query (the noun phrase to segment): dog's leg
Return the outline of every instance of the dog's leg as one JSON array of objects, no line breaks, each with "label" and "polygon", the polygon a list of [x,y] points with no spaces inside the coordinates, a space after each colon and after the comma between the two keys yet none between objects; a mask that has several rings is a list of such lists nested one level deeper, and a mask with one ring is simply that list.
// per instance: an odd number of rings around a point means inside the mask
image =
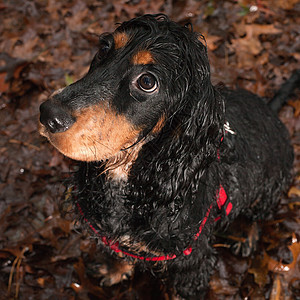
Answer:
[{"label": "dog's leg", "polygon": [[247,230],[244,230],[243,233],[246,237],[241,238],[233,244],[231,248],[233,253],[236,255],[240,255],[243,257],[248,257],[256,250],[258,241],[260,236],[260,230],[259,226],[256,221],[248,226]]},{"label": "dog's leg", "polygon": [[133,275],[134,271],[134,265],[130,264],[123,260],[118,260],[108,255],[102,253],[100,258],[95,261],[91,264],[88,265],[88,273],[94,277],[100,279],[100,285],[105,286],[109,286],[120,283],[121,281],[129,279]]},{"label": "dog's leg", "polygon": [[119,283],[124,280],[128,279],[133,275],[134,271],[134,266],[124,261],[118,261],[110,268],[108,268],[107,265],[103,269],[103,265],[100,271],[98,272],[102,272],[103,279],[100,281],[100,285],[109,286]]},{"label": "dog's leg", "polygon": [[198,249],[193,250],[194,253],[189,257],[183,257],[180,261],[176,262],[173,267],[169,269],[169,273],[172,278],[173,282],[174,289],[178,295],[184,299],[206,299],[206,296],[209,284],[209,279],[214,267],[216,262],[216,259],[213,248],[209,248],[205,256],[201,255],[201,251],[197,251]]}]

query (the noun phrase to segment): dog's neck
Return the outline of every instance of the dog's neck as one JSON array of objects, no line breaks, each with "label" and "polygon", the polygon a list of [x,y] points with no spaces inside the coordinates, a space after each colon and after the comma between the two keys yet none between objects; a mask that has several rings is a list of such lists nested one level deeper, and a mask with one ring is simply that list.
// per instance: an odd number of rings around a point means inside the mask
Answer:
[{"label": "dog's neck", "polygon": [[109,179],[114,181],[121,182],[125,182],[128,180],[128,176],[132,166],[137,158],[140,151],[142,147],[145,143],[146,141],[144,140],[139,142],[132,147],[129,148],[125,150],[120,151],[117,155],[107,160],[105,164],[105,171],[104,171]]},{"label": "dog's neck", "polygon": [[165,120],[165,116],[163,116],[152,129],[149,134],[145,137],[136,141],[132,146],[122,150],[116,155],[108,159],[105,164],[104,171],[109,179],[116,181],[122,182],[126,182],[128,178],[129,173],[133,165],[137,158],[142,147],[147,143],[154,139],[158,135],[162,128],[164,124]]}]

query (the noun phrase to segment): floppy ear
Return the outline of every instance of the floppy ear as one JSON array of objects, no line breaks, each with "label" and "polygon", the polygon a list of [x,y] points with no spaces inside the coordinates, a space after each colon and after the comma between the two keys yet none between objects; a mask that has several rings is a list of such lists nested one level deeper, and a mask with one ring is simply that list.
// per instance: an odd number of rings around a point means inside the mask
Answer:
[{"label": "floppy ear", "polygon": [[[157,179],[156,194],[152,190],[147,193],[147,188],[143,187],[148,199],[155,197],[168,201],[179,201],[190,203],[197,193],[191,189],[198,187],[201,180],[206,185],[205,176],[212,176],[207,174],[208,166],[211,170],[211,164],[217,161],[217,153],[223,132],[224,116],[224,101],[220,93],[212,85],[210,79],[210,72],[206,46],[198,39],[198,35],[186,30],[173,48],[181,49],[173,57],[173,61],[175,77],[169,87],[171,102],[166,122],[159,135],[144,146],[135,165],[138,170],[134,175],[138,181],[149,181],[149,188]],[[214,199],[216,190],[219,186],[218,177],[210,181],[212,188],[210,202]],[[146,158],[147,162],[145,169],[144,167]]]},{"label": "floppy ear", "polygon": [[182,68],[185,81],[180,83],[185,86],[185,92],[178,101],[177,107],[172,122],[176,127],[176,134],[170,141],[168,155],[173,162],[169,162],[171,175],[169,176],[175,179],[170,183],[172,186],[173,200],[176,196],[185,197],[187,202],[193,201],[191,186],[199,186],[200,182],[206,185],[210,184],[210,187],[206,186],[207,194],[211,196],[210,201],[214,201],[215,192],[219,185],[219,179],[216,175],[211,179],[212,173],[214,169],[213,162],[217,162],[218,152],[223,133],[223,127],[225,119],[225,109],[224,100],[221,94],[212,84],[210,78],[210,68],[207,53],[207,49],[204,43],[204,38],[192,32],[188,42],[184,47]]},{"label": "floppy ear", "polygon": [[169,104],[166,119],[164,126],[155,137],[143,146],[130,172],[130,194],[135,204],[141,212],[138,216],[142,219],[149,214],[142,211],[152,211],[149,220],[139,222],[150,222],[155,229],[156,245],[163,241],[157,237],[168,236],[168,243],[172,244],[169,237],[174,237],[174,247],[186,247],[186,240],[191,239],[212,203],[216,203],[216,192],[220,184],[217,171],[218,165],[217,153],[223,131],[224,117],[224,101],[220,94],[212,85],[210,79],[210,73],[206,47],[199,39],[197,35],[192,33],[187,29],[182,33],[181,27],[176,42],[167,52],[166,48],[160,48],[160,61],[165,62],[164,66],[172,66],[166,89],[168,93]]},{"label": "floppy ear", "polygon": [[184,47],[184,59],[182,63],[183,75],[189,79],[185,83],[185,93],[181,95],[181,99],[178,99],[177,117],[180,121],[181,125],[181,138],[185,139],[188,137],[190,141],[188,144],[194,145],[196,153],[202,150],[208,154],[213,150],[209,148],[218,146],[223,133],[223,127],[225,116],[225,107],[224,100],[218,89],[213,86],[210,79],[210,67],[207,52],[206,42],[203,36],[192,32],[191,34],[188,46]]}]

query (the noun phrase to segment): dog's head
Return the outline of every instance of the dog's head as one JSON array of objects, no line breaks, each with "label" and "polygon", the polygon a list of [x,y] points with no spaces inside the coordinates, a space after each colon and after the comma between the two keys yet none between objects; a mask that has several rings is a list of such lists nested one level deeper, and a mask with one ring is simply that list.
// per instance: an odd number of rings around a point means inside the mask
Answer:
[{"label": "dog's head", "polygon": [[197,107],[199,115],[196,122],[201,125],[211,123],[211,116],[215,103],[208,104],[208,95],[215,93],[210,82],[209,67],[206,50],[201,36],[191,31],[188,26],[183,27],[171,21],[165,15],[145,15],[119,25],[115,32],[101,35],[99,49],[92,62],[88,73],[80,80],[56,92],[45,102],[40,106],[40,133],[48,139],[63,154],[74,159],[84,161],[100,161],[116,156],[119,152],[129,148],[149,134],[157,134],[168,120],[180,112],[182,116],[190,118],[192,113],[192,107]]}]

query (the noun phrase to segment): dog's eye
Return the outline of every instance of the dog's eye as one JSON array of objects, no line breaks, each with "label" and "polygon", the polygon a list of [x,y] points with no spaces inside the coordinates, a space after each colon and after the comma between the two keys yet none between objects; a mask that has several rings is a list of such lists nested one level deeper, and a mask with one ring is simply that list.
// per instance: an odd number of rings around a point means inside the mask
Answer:
[{"label": "dog's eye", "polygon": [[138,86],[141,90],[145,92],[150,93],[156,90],[158,86],[156,78],[151,74],[144,74],[140,76],[137,81]]}]

